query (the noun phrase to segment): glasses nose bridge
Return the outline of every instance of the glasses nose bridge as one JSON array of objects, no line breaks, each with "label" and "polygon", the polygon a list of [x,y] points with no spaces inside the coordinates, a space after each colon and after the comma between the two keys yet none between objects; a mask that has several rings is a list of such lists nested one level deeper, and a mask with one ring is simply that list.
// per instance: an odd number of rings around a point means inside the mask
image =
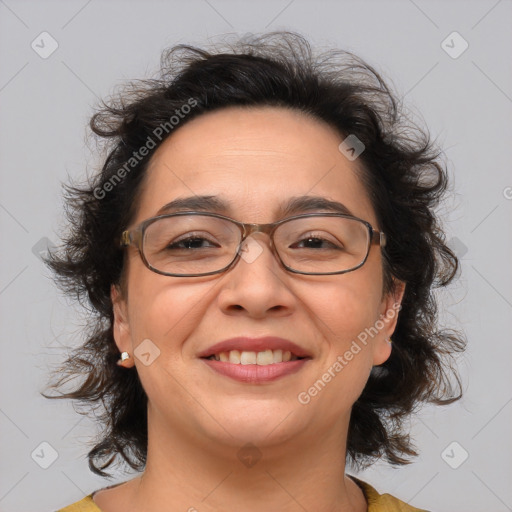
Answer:
[{"label": "glasses nose bridge", "polygon": [[251,235],[255,233],[262,233],[267,234],[272,241],[272,236],[273,232],[278,224],[279,223],[267,223],[263,224],[249,223],[242,223],[243,231],[243,240],[244,240]]}]

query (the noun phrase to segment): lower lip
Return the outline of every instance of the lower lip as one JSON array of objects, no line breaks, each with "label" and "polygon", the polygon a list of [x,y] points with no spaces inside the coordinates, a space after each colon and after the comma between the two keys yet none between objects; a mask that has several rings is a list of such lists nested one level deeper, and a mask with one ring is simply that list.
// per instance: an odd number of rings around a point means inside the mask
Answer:
[{"label": "lower lip", "polygon": [[292,361],[271,364],[269,365],[260,365],[252,364],[248,365],[236,364],[221,361],[206,359],[202,360],[211,368],[221,374],[241,382],[252,383],[256,383],[273,381],[285,376],[298,372],[310,358],[305,358]]}]

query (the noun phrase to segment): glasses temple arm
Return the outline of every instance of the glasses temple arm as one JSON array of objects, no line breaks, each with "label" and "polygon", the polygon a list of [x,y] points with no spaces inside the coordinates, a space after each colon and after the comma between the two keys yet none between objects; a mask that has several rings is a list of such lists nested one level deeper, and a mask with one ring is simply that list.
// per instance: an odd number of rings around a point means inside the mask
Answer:
[{"label": "glasses temple arm", "polygon": [[381,247],[385,247],[387,242],[387,239],[385,233],[375,230],[372,229],[371,235],[371,239],[372,243],[380,245]]}]

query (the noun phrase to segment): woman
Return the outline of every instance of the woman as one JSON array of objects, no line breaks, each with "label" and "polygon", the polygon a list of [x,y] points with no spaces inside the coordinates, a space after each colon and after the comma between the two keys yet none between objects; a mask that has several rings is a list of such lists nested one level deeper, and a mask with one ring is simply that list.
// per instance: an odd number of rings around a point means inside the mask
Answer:
[{"label": "woman", "polygon": [[136,478],[97,491],[62,511],[261,511],[419,511],[390,494],[380,495],[370,484],[345,473],[347,464],[362,469],[381,457],[398,466],[416,454],[402,423],[420,402],[449,403],[460,398],[460,383],[448,357],[464,348],[462,337],[438,329],[433,286],[447,286],[457,271],[457,259],[447,246],[433,209],[446,189],[446,174],[426,133],[404,119],[390,90],[372,68],[351,54],[335,50],[317,56],[302,37],[288,33],[274,33],[207,50],[181,45],[164,54],[161,78],[136,84],[91,119],[92,130],[111,144],[103,168],[85,188],[69,188],[71,230],[62,253],[49,261],[66,290],[92,305],[95,314],[87,342],[66,362],[57,388],[78,374],[87,376],[75,390],[57,396],[104,406],[101,439],[89,453],[90,469],[103,476],[118,456],[141,474]]}]

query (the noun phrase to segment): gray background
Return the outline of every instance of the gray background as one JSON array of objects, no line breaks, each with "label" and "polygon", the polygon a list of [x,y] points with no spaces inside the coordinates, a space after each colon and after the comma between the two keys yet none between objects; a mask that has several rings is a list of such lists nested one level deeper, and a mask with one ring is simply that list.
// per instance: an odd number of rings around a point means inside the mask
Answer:
[{"label": "gray background", "polygon": [[[444,149],[453,180],[451,192],[443,209],[451,244],[462,259],[461,279],[443,296],[443,319],[448,326],[465,328],[470,348],[458,362],[465,389],[465,399],[449,407],[425,407],[410,426],[421,456],[409,466],[394,470],[382,463],[359,475],[382,492],[389,492],[418,507],[441,512],[512,511],[512,440],[510,428],[512,414],[511,339],[512,287],[510,222],[512,206],[511,151],[512,74],[510,64],[512,2],[506,0],[454,1],[257,1],[196,0],[188,2],[24,1],[0,0],[0,173],[0,222],[2,235],[0,277],[1,352],[0,363],[0,511],[53,511],[108,483],[89,472],[85,456],[95,431],[92,422],[77,415],[70,404],[46,400],[38,395],[54,365],[63,358],[64,346],[80,342],[80,312],[58,293],[36,253],[56,240],[62,221],[61,181],[81,176],[96,163],[93,148],[86,146],[86,126],[94,105],[124,79],[146,77],[157,70],[161,49],[179,42],[201,43],[218,34],[256,32],[286,28],[301,32],[316,44],[351,49],[377,67],[423,118]],[[31,41],[48,51],[51,41],[40,33],[46,31],[58,42],[58,49],[46,59],[32,49]],[[453,36],[442,46],[442,42],[455,30],[470,46],[459,56],[464,41]],[[129,479],[119,472],[116,481]]]}]

